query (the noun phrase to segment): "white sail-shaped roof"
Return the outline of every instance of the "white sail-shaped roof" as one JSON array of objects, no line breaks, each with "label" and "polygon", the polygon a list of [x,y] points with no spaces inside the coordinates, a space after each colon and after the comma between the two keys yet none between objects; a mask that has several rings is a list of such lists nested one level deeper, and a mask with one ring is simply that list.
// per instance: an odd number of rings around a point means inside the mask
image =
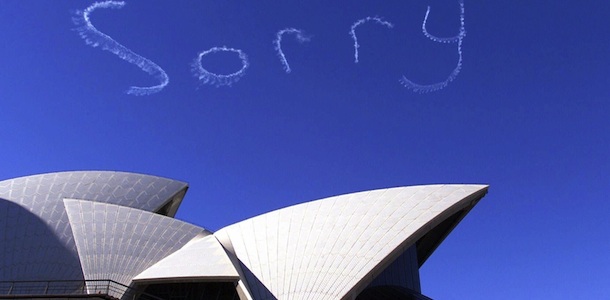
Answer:
[{"label": "white sail-shaped roof", "polygon": [[222,243],[235,254],[241,262],[241,270],[245,275],[250,294],[255,299],[352,299],[391,263],[407,249],[442,222],[459,212],[470,207],[486,193],[487,185],[427,185],[386,189],[343,195],[310,202],[281,209],[252,218],[221,229],[215,234]]},{"label": "white sail-shaped roof", "polygon": [[0,198],[35,208],[38,205],[45,203],[53,203],[58,202],[62,205],[61,201],[65,198],[80,199],[86,199],[92,201],[110,203],[150,211],[157,211],[175,196],[184,191],[188,185],[183,182],[150,175],[111,171],[68,171],[27,176],[23,177],[0,181]]},{"label": "white sail-shaped roof", "polygon": [[86,199],[92,201],[110,203],[151,211],[157,211],[173,216],[187,189],[187,183],[154,176],[122,172],[102,171],[75,171],[35,175],[0,181],[0,233],[6,230],[7,234],[0,234],[0,273],[0,280],[83,280],[83,275],[77,257],[72,231],[66,215],[63,202],[64,198]]},{"label": "white sail-shaped roof", "polygon": [[198,235],[210,235],[211,233],[199,227],[168,217],[141,210],[110,204],[83,200],[65,199],[64,203],[73,232],[85,280],[112,280],[125,285],[130,285],[132,278],[175,251],[182,247]]}]

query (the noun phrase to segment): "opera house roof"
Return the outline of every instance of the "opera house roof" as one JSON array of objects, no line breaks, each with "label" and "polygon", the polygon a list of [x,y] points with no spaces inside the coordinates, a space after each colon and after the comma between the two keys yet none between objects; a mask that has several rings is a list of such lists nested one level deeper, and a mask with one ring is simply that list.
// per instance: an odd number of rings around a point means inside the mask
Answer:
[{"label": "opera house roof", "polygon": [[[188,189],[187,183],[153,176],[111,171],[79,171],[36,175],[0,181],[0,298],[21,294],[53,296],[49,291],[50,282],[74,282],[60,294],[98,294],[97,285],[100,281],[111,282],[123,289],[106,289],[102,293],[113,299],[164,299],[170,291],[197,291],[203,299],[211,292],[217,293],[209,299],[411,299],[430,299],[420,294],[418,269],[459,222],[487,192],[487,186],[466,184],[409,186],[368,191],[336,196],[295,205],[250,218],[214,232],[173,218]],[[28,289],[18,290],[26,282],[30,283]]]}]

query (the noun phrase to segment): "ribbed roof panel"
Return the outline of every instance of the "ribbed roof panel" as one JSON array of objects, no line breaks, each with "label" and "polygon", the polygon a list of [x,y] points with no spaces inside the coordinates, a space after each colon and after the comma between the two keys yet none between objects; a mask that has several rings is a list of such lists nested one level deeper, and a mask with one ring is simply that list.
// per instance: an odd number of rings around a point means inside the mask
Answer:
[{"label": "ribbed roof panel", "polygon": [[132,278],[175,251],[182,247],[198,235],[209,235],[212,234],[202,228],[168,217],[141,210],[111,204],[81,200],[67,199],[64,202],[73,233],[84,275],[85,280],[109,279],[127,285],[131,284]]},{"label": "ribbed roof panel", "polygon": [[250,291],[255,299],[340,299],[356,292],[357,286],[365,286],[391,262],[441,221],[471,204],[471,197],[476,194],[484,195],[488,186],[480,185],[427,185],[377,190],[337,196],[284,208],[243,221],[219,230],[216,234],[230,240],[232,249],[243,264],[243,268],[252,273],[253,278],[247,279]]},{"label": "ribbed roof panel", "polygon": [[121,172],[101,171],[76,171],[35,175],[0,181],[0,246],[0,280],[76,280],[84,278],[77,258],[78,256],[73,239],[73,235],[63,204],[63,198],[75,198],[122,205],[155,212],[177,195],[181,195],[187,187],[186,183],[153,176]]}]

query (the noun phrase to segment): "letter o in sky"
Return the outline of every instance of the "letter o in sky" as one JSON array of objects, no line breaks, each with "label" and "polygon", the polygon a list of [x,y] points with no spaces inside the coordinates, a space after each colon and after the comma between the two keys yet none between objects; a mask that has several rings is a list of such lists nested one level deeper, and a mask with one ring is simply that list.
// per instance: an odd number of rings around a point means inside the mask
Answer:
[{"label": "letter o in sky", "polygon": [[[245,71],[249,66],[247,55],[240,49],[229,48],[225,46],[220,47],[213,47],[208,50],[200,52],[192,64],[192,69],[195,76],[204,84],[209,84],[217,86],[230,86],[245,75]],[[240,59],[242,64],[242,68],[235,72],[228,74],[216,74],[205,69],[202,65],[202,58],[207,55],[218,52],[233,52],[237,54]]]}]

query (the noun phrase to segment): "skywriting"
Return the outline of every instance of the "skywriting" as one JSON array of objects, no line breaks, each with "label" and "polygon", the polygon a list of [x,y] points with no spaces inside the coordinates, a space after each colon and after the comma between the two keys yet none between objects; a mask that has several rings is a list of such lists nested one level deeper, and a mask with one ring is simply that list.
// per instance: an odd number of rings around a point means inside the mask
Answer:
[{"label": "skywriting", "polygon": [[[152,61],[136,53],[97,29],[91,22],[90,14],[98,9],[122,9],[127,3],[123,1],[103,1],[94,3],[83,10],[78,10],[73,22],[79,27],[75,28],[87,44],[93,47],[99,47],[138,67],[158,80],[158,85],[147,87],[130,86],[125,93],[138,96],[158,93],[169,84],[169,77],[161,67]],[[226,46],[216,46],[198,53],[192,64],[193,75],[198,79],[200,83],[218,87],[223,86],[230,86],[238,81],[246,75],[246,71],[250,65],[247,54],[243,50]],[[427,28],[428,18],[431,10],[429,5],[422,24],[422,32],[431,41],[439,43],[457,43],[458,60],[457,65],[445,80],[435,83],[428,84],[418,83],[403,75],[399,81],[404,87],[415,92],[424,93],[437,91],[447,87],[449,83],[456,79],[461,70],[463,57],[462,48],[463,40],[466,35],[465,24],[465,12],[463,0],[459,0],[460,10],[460,27],[457,35],[450,37],[439,37],[430,33]],[[235,53],[241,62],[241,68],[231,73],[224,74],[209,71],[202,63],[202,58],[220,52],[226,52]],[[290,74],[292,71],[282,47],[283,38],[285,34],[293,35],[297,42],[301,43],[308,42],[312,39],[300,29],[289,27],[276,32],[273,42],[274,48],[285,72]],[[371,23],[390,29],[394,28],[394,24],[384,20],[380,17],[375,17],[368,16],[353,23],[350,28],[349,35],[353,39],[354,57],[354,62],[359,63],[359,52],[360,44],[355,30],[364,24]]]},{"label": "skywriting", "polygon": [[169,84],[169,77],[162,68],[152,61],[135,53],[126,47],[119,43],[109,36],[101,32],[91,23],[90,14],[96,10],[101,8],[120,9],[125,5],[125,1],[105,1],[95,3],[81,11],[77,11],[77,15],[73,19],[76,25],[78,25],[77,31],[87,44],[93,47],[101,47],[102,50],[108,51],[116,55],[120,58],[132,64],[136,65],[141,69],[154,77],[160,82],[158,85],[149,87],[138,87],[132,86],[126,92],[127,94],[138,95],[149,95],[160,91]]}]

